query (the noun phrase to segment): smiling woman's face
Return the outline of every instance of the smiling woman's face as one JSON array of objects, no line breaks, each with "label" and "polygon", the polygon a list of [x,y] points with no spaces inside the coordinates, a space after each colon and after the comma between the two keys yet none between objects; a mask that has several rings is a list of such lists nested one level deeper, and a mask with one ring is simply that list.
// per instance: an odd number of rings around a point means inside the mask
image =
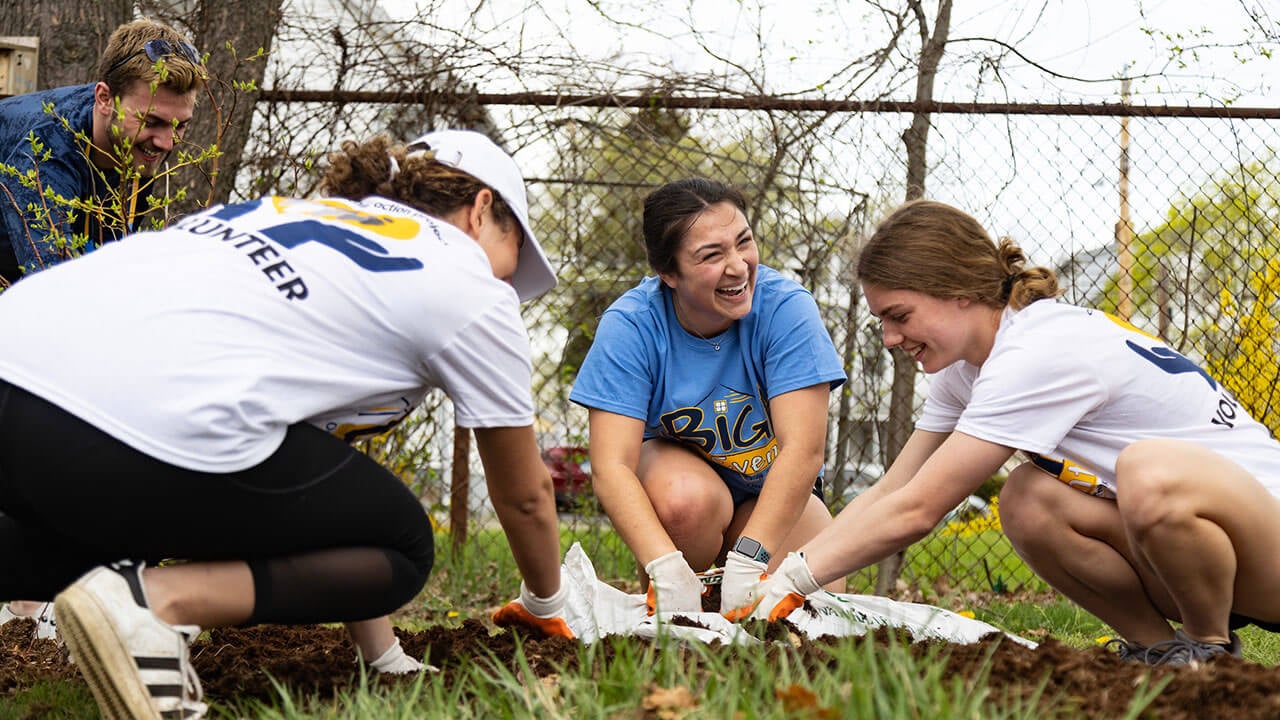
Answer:
[{"label": "smiling woman's face", "polygon": [[660,275],[661,279],[673,290],[678,318],[686,329],[704,336],[718,335],[750,312],[759,258],[755,239],[743,213],[731,203],[722,202],[711,206],[698,215],[683,238],[675,255],[676,271]]},{"label": "smiling woman's face", "polygon": [[871,313],[880,320],[883,342],[887,348],[899,348],[914,358],[926,373],[934,373],[962,359],[980,367],[990,352],[992,339],[999,321],[1000,311],[980,305],[967,299],[939,298],[914,290],[885,288],[876,284],[863,282],[862,288]]}]

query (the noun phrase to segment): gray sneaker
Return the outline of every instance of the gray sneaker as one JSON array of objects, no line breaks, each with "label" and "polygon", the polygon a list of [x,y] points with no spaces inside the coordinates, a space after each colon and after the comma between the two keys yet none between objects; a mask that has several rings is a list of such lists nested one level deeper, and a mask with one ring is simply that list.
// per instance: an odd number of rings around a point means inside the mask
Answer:
[{"label": "gray sneaker", "polygon": [[1121,638],[1114,638],[1104,643],[1104,648],[1115,653],[1121,661],[1129,662],[1148,663],[1147,658],[1150,652],[1150,648],[1139,643],[1127,641]]},{"label": "gray sneaker", "polygon": [[200,630],[192,626],[172,626],[158,619],[146,606],[140,575],[142,566],[122,563],[93,569],[57,596],[54,603],[64,639],[98,703],[104,720],[194,720],[207,714],[199,681],[190,663],[188,644]]},{"label": "gray sneaker", "polygon": [[36,639],[58,640],[56,620],[53,603],[47,602],[42,604],[37,612],[33,615],[22,615],[14,613],[8,603],[0,607],[0,625],[13,620],[24,618],[35,620],[36,625],[32,636]]},{"label": "gray sneaker", "polygon": [[1220,656],[1242,657],[1242,643],[1235,632],[1229,632],[1230,642],[1226,645],[1200,642],[1190,638],[1180,629],[1175,631],[1175,639],[1155,644],[1147,650],[1149,657],[1145,661],[1152,665],[1175,666],[1186,666],[1194,669],[1199,667],[1210,658]]}]

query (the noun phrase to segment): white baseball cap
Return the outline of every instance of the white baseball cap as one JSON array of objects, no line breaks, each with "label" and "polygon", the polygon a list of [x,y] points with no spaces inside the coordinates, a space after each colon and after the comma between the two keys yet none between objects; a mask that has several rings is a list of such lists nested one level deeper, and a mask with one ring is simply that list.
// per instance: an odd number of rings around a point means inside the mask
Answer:
[{"label": "white baseball cap", "polygon": [[532,300],[556,286],[557,278],[533,231],[528,216],[528,205],[523,176],[514,159],[483,134],[468,130],[440,130],[423,135],[407,145],[410,151],[423,148],[431,150],[438,162],[458,169],[476,178],[497,192],[512,210],[522,229],[525,237],[511,281],[521,302]]}]

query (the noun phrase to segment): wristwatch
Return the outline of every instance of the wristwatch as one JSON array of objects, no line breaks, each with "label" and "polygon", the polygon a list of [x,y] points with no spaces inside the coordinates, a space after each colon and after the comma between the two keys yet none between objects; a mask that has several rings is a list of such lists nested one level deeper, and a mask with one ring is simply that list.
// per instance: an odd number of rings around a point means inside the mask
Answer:
[{"label": "wristwatch", "polygon": [[754,560],[760,562],[767,564],[771,558],[771,554],[766,550],[759,541],[743,536],[738,539],[733,547],[733,550]]}]

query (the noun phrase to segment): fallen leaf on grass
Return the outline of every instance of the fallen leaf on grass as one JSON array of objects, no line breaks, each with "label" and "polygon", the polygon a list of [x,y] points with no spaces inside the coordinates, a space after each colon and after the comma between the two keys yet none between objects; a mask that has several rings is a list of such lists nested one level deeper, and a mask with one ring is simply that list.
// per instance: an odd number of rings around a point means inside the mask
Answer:
[{"label": "fallen leaf on grass", "polygon": [[649,693],[642,701],[642,708],[662,720],[679,720],[697,708],[697,703],[691,691],[686,687],[666,688],[651,686]]},{"label": "fallen leaf on grass", "polygon": [[783,706],[789,715],[796,714],[802,717],[809,717],[827,720],[840,717],[835,708],[820,706],[816,695],[809,689],[796,684],[792,684],[784,690],[775,690],[775,696],[782,701]]}]

